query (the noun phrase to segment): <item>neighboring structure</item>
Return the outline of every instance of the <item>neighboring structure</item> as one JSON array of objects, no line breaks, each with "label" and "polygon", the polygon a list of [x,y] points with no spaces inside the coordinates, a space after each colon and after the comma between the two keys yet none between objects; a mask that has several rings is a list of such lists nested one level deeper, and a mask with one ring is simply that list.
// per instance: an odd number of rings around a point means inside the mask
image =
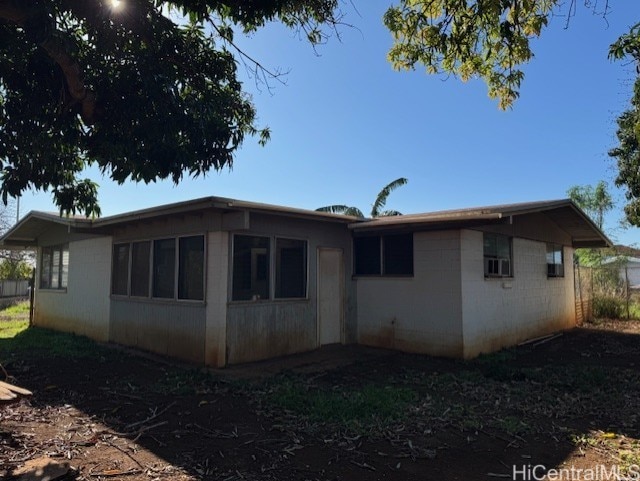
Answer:
[{"label": "neighboring structure", "polygon": [[640,289],[640,258],[636,257],[620,256],[614,256],[606,259],[602,262],[602,266],[610,266],[618,269],[620,279],[631,289]]},{"label": "neighboring structure", "polygon": [[32,211],[1,239],[5,246],[38,247],[38,260],[34,324],[135,347],[207,365],[220,366],[306,351],[330,343],[357,343],[428,354],[467,358],[576,325],[572,260],[573,248],[608,246],[610,241],[571,200],[540,202],[373,219],[367,219],[211,197],[93,220],[63,217]]}]

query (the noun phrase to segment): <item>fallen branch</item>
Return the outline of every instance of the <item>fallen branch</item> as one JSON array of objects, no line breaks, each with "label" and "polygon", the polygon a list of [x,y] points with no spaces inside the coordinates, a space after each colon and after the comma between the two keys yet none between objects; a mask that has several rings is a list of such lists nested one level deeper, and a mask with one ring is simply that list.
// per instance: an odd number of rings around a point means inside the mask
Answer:
[{"label": "fallen branch", "polygon": [[125,426],[125,429],[131,429],[131,428],[145,424],[150,421],[154,419],[155,419],[163,414],[176,404],[176,402],[172,402],[165,408],[159,412],[156,413],[144,420],[129,424],[129,425]]},{"label": "fallen branch", "polygon": [[90,476],[95,477],[114,477],[123,476],[136,475],[141,473],[143,471],[137,470],[122,471],[118,470],[111,470],[98,473],[89,473]]}]

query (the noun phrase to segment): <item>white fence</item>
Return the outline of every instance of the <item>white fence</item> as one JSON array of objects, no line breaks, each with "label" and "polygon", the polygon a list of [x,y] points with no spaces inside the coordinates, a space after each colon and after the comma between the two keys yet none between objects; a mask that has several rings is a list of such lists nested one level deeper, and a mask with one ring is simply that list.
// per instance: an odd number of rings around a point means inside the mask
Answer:
[{"label": "white fence", "polygon": [[29,280],[0,280],[0,298],[13,297],[27,297],[29,292]]}]

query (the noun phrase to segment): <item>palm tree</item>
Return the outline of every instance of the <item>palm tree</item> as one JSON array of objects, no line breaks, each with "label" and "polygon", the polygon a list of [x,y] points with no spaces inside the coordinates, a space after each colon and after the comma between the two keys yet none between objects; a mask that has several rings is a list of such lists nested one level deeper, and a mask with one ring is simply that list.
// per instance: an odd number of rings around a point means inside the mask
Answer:
[{"label": "palm tree", "polygon": [[[383,210],[386,204],[387,199],[392,191],[408,182],[406,178],[401,177],[393,181],[384,187],[378,194],[372,206],[370,214],[371,218],[381,217],[402,215],[399,211],[393,210]],[[315,211],[348,215],[365,218],[365,216],[361,210],[355,207],[344,205],[332,205],[316,209]]]}]

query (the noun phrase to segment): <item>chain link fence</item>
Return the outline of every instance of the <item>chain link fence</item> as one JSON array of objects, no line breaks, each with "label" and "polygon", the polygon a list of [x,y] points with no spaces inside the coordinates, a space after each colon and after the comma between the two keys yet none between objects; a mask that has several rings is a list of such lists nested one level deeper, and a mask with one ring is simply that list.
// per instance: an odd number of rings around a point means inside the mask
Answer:
[{"label": "chain link fence", "polygon": [[574,266],[574,273],[576,304],[576,315],[578,323],[600,318],[640,320],[640,266],[631,266],[614,263],[596,267]]}]

